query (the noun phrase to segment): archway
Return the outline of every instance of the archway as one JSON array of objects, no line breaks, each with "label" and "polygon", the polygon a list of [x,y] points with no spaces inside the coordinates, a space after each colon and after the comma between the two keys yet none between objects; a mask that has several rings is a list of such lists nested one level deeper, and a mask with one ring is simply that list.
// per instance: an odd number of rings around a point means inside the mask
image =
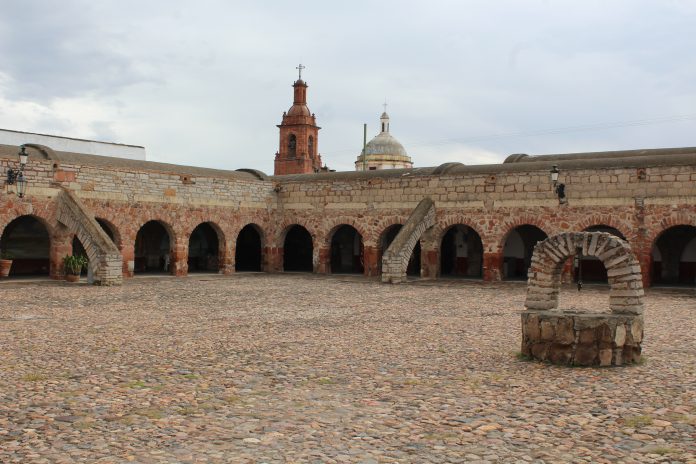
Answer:
[{"label": "archway", "polygon": [[456,224],[447,229],[446,233],[443,235],[440,246],[440,276],[449,276],[475,278],[481,278],[483,267],[483,247],[481,238],[475,230],[465,225],[460,224]]},{"label": "archway", "polygon": [[[591,256],[583,256],[582,263],[582,280],[586,283],[608,283],[607,271],[603,263],[597,257]],[[582,231],[587,232],[605,232],[620,238],[626,240],[625,236],[616,228],[602,224],[587,227]],[[573,271],[574,281],[578,282],[578,264],[577,260],[574,260],[573,265]]]},{"label": "archway", "polygon": [[253,224],[247,224],[240,232],[237,238],[235,254],[235,270],[238,272],[259,272],[262,268],[262,244],[261,235],[257,226]]},{"label": "archway", "polygon": [[688,225],[680,225],[665,229],[655,241],[652,248],[652,259],[651,280],[654,285],[677,285],[696,286],[696,227]]},{"label": "archway", "polygon": [[5,228],[0,239],[0,248],[2,255],[7,257],[13,261],[9,276],[35,275],[49,275],[50,265],[50,238],[48,230],[42,222],[35,217],[26,215],[18,217],[9,223]]},{"label": "archway", "polygon": [[303,227],[299,225],[293,225],[287,231],[284,242],[283,251],[283,270],[286,272],[313,272],[313,244],[311,234]]},{"label": "archway", "polygon": [[99,218],[94,218],[107,235],[117,247],[120,247],[120,237],[116,231],[115,226],[107,221],[103,219]]},{"label": "archway", "polygon": [[203,272],[217,272],[219,269],[219,254],[220,246],[218,234],[211,224],[206,222],[198,225],[192,232],[189,239],[188,254],[188,273]]},{"label": "archway", "polygon": [[538,242],[547,238],[547,234],[544,231],[533,225],[526,224],[517,227],[510,231],[506,239],[503,251],[503,265],[502,274],[504,279],[509,280],[526,280],[534,247]]},{"label": "archway", "polygon": [[336,229],[331,239],[331,273],[345,273],[362,274],[364,271],[362,235],[354,227],[347,225],[342,225]]},{"label": "archway", "polygon": [[135,245],[135,253],[134,272],[139,274],[146,273],[170,273],[172,269],[171,244],[171,237],[166,227],[159,221],[153,220],[144,224],[139,230],[136,236]]},{"label": "archway", "polygon": [[[380,249],[381,253],[378,262],[381,267],[382,257],[393,241],[396,237],[403,226],[400,224],[394,224],[387,228],[382,234],[380,240]],[[415,276],[420,277],[421,273],[421,245],[419,240],[416,244],[410,257],[406,272],[410,276]]]}]

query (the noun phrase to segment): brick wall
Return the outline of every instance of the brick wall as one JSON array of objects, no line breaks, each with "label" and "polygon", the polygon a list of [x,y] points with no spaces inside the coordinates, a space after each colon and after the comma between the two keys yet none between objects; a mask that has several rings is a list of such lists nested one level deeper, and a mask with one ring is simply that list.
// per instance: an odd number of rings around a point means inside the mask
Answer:
[{"label": "brick wall", "polygon": [[[336,173],[276,177],[264,180],[236,172],[186,175],[184,166],[172,173],[162,169],[140,169],[63,163],[32,158],[26,173],[30,183],[27,199],[18,199],[15,195],[0,193],[0,228],[19,215],[32,214],[46,222],[53,241],[52,249],[64,251],[72,237],[51,230],[56,221],[54,200],[60,185],[72,190],[93,214],[111,224],[124,260],[124,275],[132,275],[133,247],[138,229],[149,220],[160,220],[171,234],[173,273],[185,275],[190,232],[201,222],[211,222],[220,237],[220,272],[233,272],[235,238],[244,225],[255,222],[263,233],[264,270],[281,271],[285,231],[292,223],[304,226],[314,238],[315,272],[329,272],[331,232],[343,223],[354,226],[363,237],[365,274],[378,275],[381,257],[380,236],[392,224],[404,224],[418,203],[428,195],[435,204],[435,225],[421,236],[423,277],[437,277],[439,270],[439,245],[447,227],[461,222],[477,231],[483,243],[484,280],[500,280],[506,235],[519,224],[534,224],[550,235],[600,224],[611,226],[623,233],[636,253],[645,277],[649,275],[651,246],[661,232],[674,224],[696,225],[696,163],[635,163],[630,167],[606,166],[607,162],[561,165],[560,182],[565,183],[568,204],[560,205],[552,189],[547,168],[540,163],[520,163],[459,168],[444,174],[434,174],[432,168],[364,173]],[[0,158],[0,168],[15,167],[14,159]]]}]

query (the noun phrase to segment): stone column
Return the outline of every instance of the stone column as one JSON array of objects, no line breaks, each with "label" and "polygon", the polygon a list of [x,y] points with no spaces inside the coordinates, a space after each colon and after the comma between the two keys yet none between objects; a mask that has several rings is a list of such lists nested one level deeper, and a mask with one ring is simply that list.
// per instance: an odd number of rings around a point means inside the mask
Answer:
[{"label": "stone column", "polygon": [[234,250],[229,244],[225,244],[225,246],[220,248],[218,257],[219,263],[219,273],[225,275],[229,275],[235,272],[235,257]]},{"label": "stone column", "polygon": [[380,267],[378,262],[379,256],[379,250],[376,246],[370,245],[365,245],[363,251],[363,259],[364,275],[370,277],[379,276],[380,271]]},{"label": "stone column", "polygon": [[502,281],[503,253],[502,251],[499,252],[483,252],[483,280],[493,282]]},{"label": "stone column", "polygon": [[123,263],[123,276],[125,277],[132,278],[134,275],[134,264],[135,258],[134,241],[123,238],[120,249],[122,255]]},{"label": "stone column", "polygon": [[64,280],[64,272],[63,261],[64,257],[72,253],[72,244],[73,234],[65,227],[59,224],[58,224],[52,237],[50,242],[49,263],[50,261],[49,272],[50,278],[57,280]]},{"label": "stone column", "polygon": [[177,242],[176,241],[171,251],[170,268],[170,273],[175,276],[182,277],[188,275],[188,246]]},{"label": "stone column", "polygon": [[330,261],[331,251],[329,247],[324,246],[319,246],[318,252],[317,273],[324,274],[330,274],[331,269],[330,268]]}]

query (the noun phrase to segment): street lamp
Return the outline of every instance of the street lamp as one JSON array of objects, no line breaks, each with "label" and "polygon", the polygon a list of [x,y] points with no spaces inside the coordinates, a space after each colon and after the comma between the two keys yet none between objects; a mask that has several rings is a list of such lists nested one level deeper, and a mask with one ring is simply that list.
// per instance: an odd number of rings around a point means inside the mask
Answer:
[{"label": "street lamp", "polygon": [[559,204],[565,204],[567,201],[565,193],[565,184],[561,183],[558,183],[558,180],[560,171],[557,165],[553,165],[550,171],[550,176],[554,189],[554,191],[557,196],[559,200]]},{"label": "street lamp", "polygon": [[26,147],[22,145],[18,154],[20,167],[18,169],[8,168],[7,174],[6,185],[17,185],[17,194],[21,199],[25,195],[28,182],[23,172],[28,160],[28,155],[26,152]]}]

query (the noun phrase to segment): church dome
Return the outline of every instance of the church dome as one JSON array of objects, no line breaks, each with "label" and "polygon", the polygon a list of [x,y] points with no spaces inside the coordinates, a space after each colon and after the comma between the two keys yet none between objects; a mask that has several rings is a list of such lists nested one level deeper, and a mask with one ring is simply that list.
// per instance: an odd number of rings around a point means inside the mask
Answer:
[{"label": "church dome", "polygon": [[385,112],[380,116],[381,132],[367,143],[363,152],[358,157],[357,161],[355,162],[356,170],[363,170],[367,169],[372,170],[381,169],[410,168],[413,166],[411,159],[402,144],[394,137],[389,132],[389,115]]},{"label": "church dome", "polygon": [[381,132],[366,144],[365,152],[368,157],[380,155],[397,156],[408,158],[408,154],[402,144],[388,132]]}]

